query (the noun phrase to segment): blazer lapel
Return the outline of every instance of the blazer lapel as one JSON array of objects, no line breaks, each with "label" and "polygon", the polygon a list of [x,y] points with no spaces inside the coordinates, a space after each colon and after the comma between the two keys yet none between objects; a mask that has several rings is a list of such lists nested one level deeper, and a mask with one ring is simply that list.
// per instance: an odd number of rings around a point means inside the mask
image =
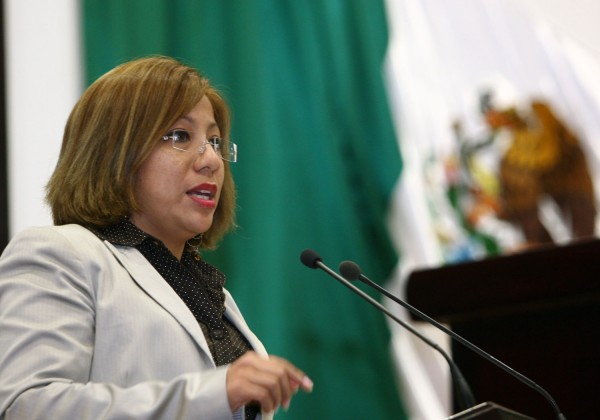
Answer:
[{"label": "blazer lapel", "polygon": [[263,344],[262,343],[251,330],[247,324],[235,302],[229,292],[225,290],[226,297],[225,304],[226,310],[225,315],[234,326],[239,330],[241,334],[245,336],[255,352],[263,356],[267,356],[268,354]]},{"label": "blazer lapel", "polygon": [[142,289],[154,300],[173,316],[192,337],[204,352],[208,355],[208,359],[212,361],[211,353],[203,333],[197,321],[189,309],[176,293],[138,250],[134,248],[126,247],[116,247],[106,240],[104,243],[124,268],[128,271],[132,278],[138,285]]}]

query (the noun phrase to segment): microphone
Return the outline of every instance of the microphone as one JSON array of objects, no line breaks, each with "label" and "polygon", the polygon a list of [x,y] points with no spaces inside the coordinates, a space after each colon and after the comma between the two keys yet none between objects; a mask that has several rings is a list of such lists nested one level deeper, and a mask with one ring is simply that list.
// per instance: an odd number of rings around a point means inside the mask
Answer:
[{"label": "microphone", "polygon": [[355,263],[351,261],[345,261],[339,264],[340,273],[348,280],[359,280],[365,284],[374,288],[386,296],[402,306],[418,317],[439,329],[469,349],[473,351],[486,360],[494,364],[517,379],[521,382],[537,391],[550,403],[556,414],[558,420],[566,420],[558,405],[551,395],[543,388],[527,377],[492,356],[453,331],[449,329],[406,302],[393,295],[385,289],[362,274],[360,267]]},{"label": "microphone", "polygon": [[381,304],[324,264],[320,256],[314,250],[306,249],[301,253],[300,260],[306,266],[313,269],[321,269],[347,287],[388,316],[403,327],[411,332],[431,347],[438,351],[449,364],[453,382],[456,388],[459,392],[457,402],[462,411],[475,406],[475,400],[469,387],[458,367],[444,350],[413,327],[397,317]]}]

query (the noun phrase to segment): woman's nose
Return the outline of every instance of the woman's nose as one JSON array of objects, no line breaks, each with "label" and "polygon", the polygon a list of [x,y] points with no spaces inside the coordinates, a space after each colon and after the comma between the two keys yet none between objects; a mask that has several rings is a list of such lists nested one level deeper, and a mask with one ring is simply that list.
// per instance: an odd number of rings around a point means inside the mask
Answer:
[{"label": "woman's nose", "polygon": [[207,142],[204,144],[204,148],[203,152],[197,154],[195,162],[196,168],[197,170],[201,170],[204,168],[209,168],[213,172],[214,172],[223,166],[223,161],[221,157],[210,143]]}]

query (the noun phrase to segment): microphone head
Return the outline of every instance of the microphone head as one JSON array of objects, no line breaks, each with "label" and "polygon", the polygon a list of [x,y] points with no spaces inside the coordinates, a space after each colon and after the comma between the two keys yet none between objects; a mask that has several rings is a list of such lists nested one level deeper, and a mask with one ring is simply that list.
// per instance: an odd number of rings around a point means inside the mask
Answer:
[{"label": "microphone head", "polygon": [[314,269],[318,268],[317,262],[323,261],[319,254],[315,251],[311,249],[305,249],[301,254],[300,259],[303,264],[308,267]]},{"label": "microphone head", "polygon": [[342,276],[348,280],[358,280],[361,275],[361,270],[359,266],[355,263],[351,261],[344,261],[339,264],[339,271]]}]

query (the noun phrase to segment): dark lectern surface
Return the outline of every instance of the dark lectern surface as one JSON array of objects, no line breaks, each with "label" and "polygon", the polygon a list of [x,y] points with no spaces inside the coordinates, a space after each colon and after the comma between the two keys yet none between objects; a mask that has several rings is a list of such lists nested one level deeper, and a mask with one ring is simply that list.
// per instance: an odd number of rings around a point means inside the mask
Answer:
[{"label": "dark lectern surface", "polygon": [[532,418],[521,414],[491,402],[485,402],[462,412],[449,417],[447,420],[535,420]]},{"label": "dark lectern surface", "polygon": [[[537,383],[552,395],[568,419],[590,418],[597,410],[597,382],[600,377],[600,280],[600,240],[595,239],[554,247],[546,247],[484,260],[415,271],[408,278],[406,294],[409,303],[441,322],[449,324],[453,330],[471,342]],[[471,386],[477,401],[494,401],[511,409],[539,419],[551,419],[556,417],[550,405],[539,393],[458,343],[452,342],[453,357]]]}]

